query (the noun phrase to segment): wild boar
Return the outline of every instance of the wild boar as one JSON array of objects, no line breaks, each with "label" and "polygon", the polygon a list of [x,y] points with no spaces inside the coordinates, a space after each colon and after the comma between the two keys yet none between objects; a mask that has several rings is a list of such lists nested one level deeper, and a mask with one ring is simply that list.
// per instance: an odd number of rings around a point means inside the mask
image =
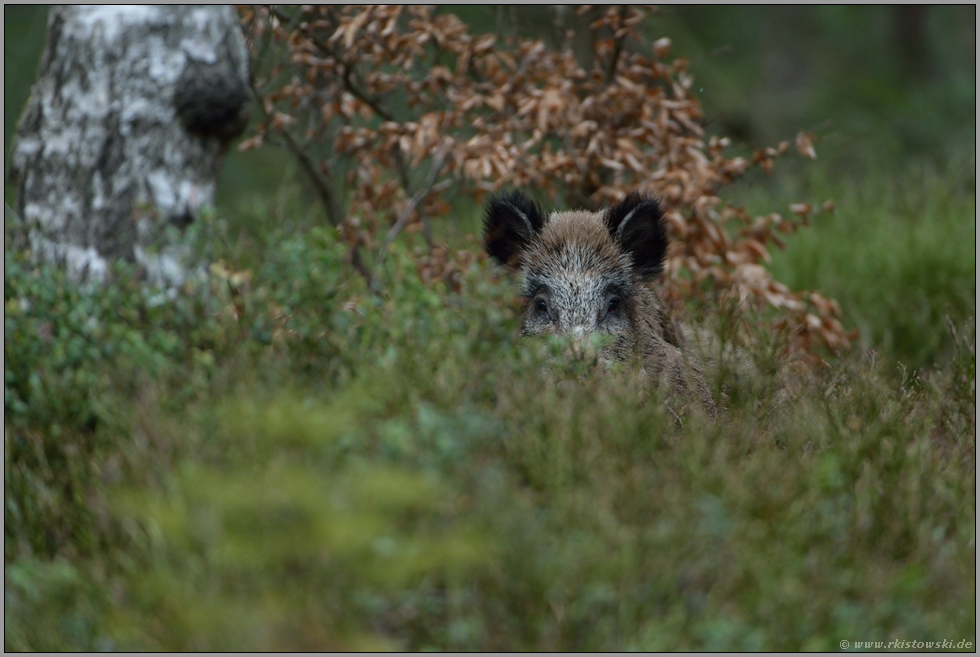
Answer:
[{"label": "wild boar", "polygon": [[584,341],[590,334],[603,333],[613,337],[600,356],[602,360],[627,362],[639,358],[643,372],[661,386],[668,400],[698,399],[707,412],[714,414],[716,407],[696,355],[682,352],[683,342],[656,292],[649,285],[663,272],[663,261],[669,242],[663,223],[661,207],[657,200],[633,192],[616,205],[602,211],[557,211],[544,216],[539,206],[519,190],[490,197],[485,206],[483,245],[490,256],[522,276],[522,333],[527,336],[544,334],[571,335],[574,341]]}]

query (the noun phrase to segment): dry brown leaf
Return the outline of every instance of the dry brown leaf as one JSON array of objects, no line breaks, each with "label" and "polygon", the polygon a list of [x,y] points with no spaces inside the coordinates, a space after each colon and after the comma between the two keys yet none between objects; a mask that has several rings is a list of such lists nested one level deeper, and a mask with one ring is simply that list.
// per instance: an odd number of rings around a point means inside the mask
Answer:
[{"label": "dry brown leaf", "polygon": [[806,132],[800,132],[796,137],[796,147],[798,152],[803,155],[815,160],[817,157],[813,144],[813,135]]}]

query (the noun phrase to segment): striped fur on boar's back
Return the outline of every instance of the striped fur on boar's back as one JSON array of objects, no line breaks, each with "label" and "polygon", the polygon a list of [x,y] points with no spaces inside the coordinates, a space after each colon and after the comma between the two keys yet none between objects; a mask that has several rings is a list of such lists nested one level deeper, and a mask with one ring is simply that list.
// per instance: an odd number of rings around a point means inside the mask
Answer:
[{"label": "striped fur on boar's back", "polygon": [[716,407],[700,370],[692,358],[686,359],[672,324],[650,282],[661,274],[668,242],[658,201],[633,193],[605,211],[564,211],[543,215],[538,205],[518,190],[490,198],[485,207],[484,244],[489,255],[521,275],[524,301],[522,328],[523,335],[568,334],[580,339],[598,331],[613,336],[612,343],[601,356],[625,362],[638,357],[646,374],[661,385],[669,399],[698,398],[709,413]]}]

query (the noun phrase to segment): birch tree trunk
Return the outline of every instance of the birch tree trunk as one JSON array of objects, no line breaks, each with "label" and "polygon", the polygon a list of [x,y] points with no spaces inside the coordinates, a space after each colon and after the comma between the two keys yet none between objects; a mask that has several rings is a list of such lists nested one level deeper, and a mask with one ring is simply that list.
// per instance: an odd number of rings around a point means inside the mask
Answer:
[{"label": "birch tree trunk", "polygon": [[29,246],[35,257],[63,263],[76,280],[104,281],[110,261],[120,259],[141,264],[150,280],[167,286],[181,283],[193,265],[179,237],[203,207],[212,204],[223,157],[230,141],[246,127],[249,105],[247,53],[234,9],[228,7],[80,6],[51,8],[48,22],[47,41],[39,72],[13,142],[10,177],[17,187],[17,213],[24,222]]}]

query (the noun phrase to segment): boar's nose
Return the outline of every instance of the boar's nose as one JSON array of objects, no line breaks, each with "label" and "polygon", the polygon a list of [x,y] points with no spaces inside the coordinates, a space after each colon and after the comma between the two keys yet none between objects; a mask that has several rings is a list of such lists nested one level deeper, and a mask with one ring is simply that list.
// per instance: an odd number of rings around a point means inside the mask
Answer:
[{"label": "boar's nose", "polygon": [[575,359],[589,358],[592,355],[589,342],[588,337],[591,332],[587,327],[580,325],[576,325],[567,332],[571,338],[570,344],[568,346],[568,355]]}]

